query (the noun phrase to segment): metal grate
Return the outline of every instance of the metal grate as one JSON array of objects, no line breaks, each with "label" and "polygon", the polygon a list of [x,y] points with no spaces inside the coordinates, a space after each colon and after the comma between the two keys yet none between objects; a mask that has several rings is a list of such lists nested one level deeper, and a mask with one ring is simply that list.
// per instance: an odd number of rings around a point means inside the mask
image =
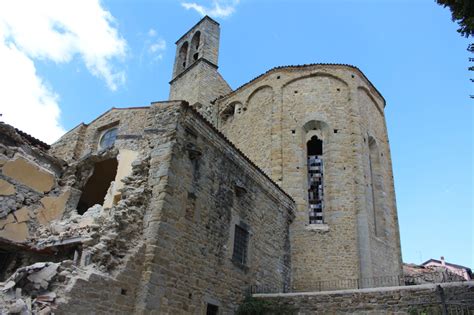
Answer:
[{"label": "metal grate", "polygon": [[247,258],[247,253],[249,233],[247,230],[242,227],[238,225],[235,225],[234,243],[233,252],[233,260],[244,265],[246,264]]},{"label": "metal grate", "polygon": [[324,205],[323,198],[323,161],[321,155],[308,155],[308,182],[309,190],[308,188],[309,211],[309,224],[319,224],[323,223],[323,209]]}]

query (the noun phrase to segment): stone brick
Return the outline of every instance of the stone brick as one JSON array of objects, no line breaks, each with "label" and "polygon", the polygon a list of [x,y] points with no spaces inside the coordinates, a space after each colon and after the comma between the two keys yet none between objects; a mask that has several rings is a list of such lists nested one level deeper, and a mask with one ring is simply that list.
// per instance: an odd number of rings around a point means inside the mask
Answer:
[{"label": "stone brick", "polygon": [[19,223],[13,222],[15,223],[9,223],[5,225],[4,225],[3,229],[0,230],[0,238],[4,238],[15,242],[23,242],[27,240],[29,236],[28,228],[26,223]]},{"label": "stone brick", "polygon": [[13,214],[16,219],[17,222],[25,222],[29,220],[30,218],[34,217],[34,215],[31,210],[26,207],[22,207],[21,209],[14,212]]},{"label": "stone brick", "polygon": [[18,157],[5,163],[2,169],[3,174],[39,192],[47,192],[51,190],[55,183],[54,175],[50,172],[36,164],[22,157]]},{"label": "stone brick", "polygon": [[16,191],[15,186],[14,186],[8,182],[2,179],[0,179],[0,195],[4,196],[11,195],[15,194]]},{"label": "stone brick", "polygon": [[38,210],[36,215],[37,219],[40,224],[47,224],[53,220],[60,219],[64,213],[65,207],[70,195],[70,191],[64,191],[60,196],[54,197],[51,196],[45,197],[40,200],[42,207]]}]

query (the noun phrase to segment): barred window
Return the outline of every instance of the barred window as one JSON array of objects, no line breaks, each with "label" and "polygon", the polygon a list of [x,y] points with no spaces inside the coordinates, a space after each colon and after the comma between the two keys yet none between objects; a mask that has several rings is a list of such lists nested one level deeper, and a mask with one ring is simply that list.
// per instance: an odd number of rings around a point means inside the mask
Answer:
[{"label": "barred window", "polygon": [[320,224],[324,223],[323,216],[324,203],[323,192],[323,141],[316,136],[314,136],[307,143],[308,188],[309,214],[309,224]]},{"label": "barred window", "polygon": [[233,252],[233,260],[243,265],[245,265],[247,261],[247,252],[248,246],[249,232],[244,228],[238,225],[235,225],[234,241]]}]

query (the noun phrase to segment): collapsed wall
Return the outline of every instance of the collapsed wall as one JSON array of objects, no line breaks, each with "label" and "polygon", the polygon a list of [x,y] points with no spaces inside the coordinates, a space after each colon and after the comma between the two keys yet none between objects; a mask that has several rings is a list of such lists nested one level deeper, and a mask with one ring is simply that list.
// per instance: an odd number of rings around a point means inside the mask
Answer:
[{"label": "collapsed wall", "polygon": [[[129,159],[132,146],[136,150],[139,144],[128,141],[118,141],[115,146],[106,148],[70,161],[69,165],[47,153],[47,145],[33,141],[10,126],[1,123],[0,181],[2,181],[0,202],[2,213],[0,221],[0,253],[1,257],[0,272],[0,289],[2,293],[0,300],[0,313],[39,312],[46,314],[52,311],[61,313],[61,305],[72,305],[75,298],[82,298],[73,292],[91,292],[77,289],[85,280],[92,290],[95,278],[102,278],[96,285],[105,290],[113,290],[114,286],[104,286],[104,277],[118,282],[116,275],[122,270],[127,270],[127,278],[115,286],[116,292],[133,296],[133,287],[140,279],[140,263],[129,259],[139,255],[141,246],[141,235],[143,216],[148,196],[146,185],[148,166],[146,156],[134,155],[135,159]],[[106,183],[107,188],[95,203],[87,209],[80,210],[80,203],[88,191],[84,189],[98,171],[103,173],[106,167],[113,168],[107,171],[115,176]],[[125,311],[134,310],[130,300],[122,296],[119,302],[110,304],[110,308]],[[116,161],[105,166],[104,161]],[[130,264],[134,264],[133,270],[128,270]]]},{"label": "collapsed wall", "polygon": [[[0,231],[0,253],[8,262],[1,265],[0,312],[77,313],[205,312],[210,309],[231,312],[239,304],[250,285],[270,285],[287,291],[290,285],[290,256],[289,227],[293,217],[294,203],[290,198],[196,112],[183,102],[163,102],[144,108],[122,110],[112,109],[88,125],[80,125],[55,144],[49,152],[34,147],[8,126],[2,129],[0,164],[2,224]],[[52,156],[52,152],[68,162]]]}]

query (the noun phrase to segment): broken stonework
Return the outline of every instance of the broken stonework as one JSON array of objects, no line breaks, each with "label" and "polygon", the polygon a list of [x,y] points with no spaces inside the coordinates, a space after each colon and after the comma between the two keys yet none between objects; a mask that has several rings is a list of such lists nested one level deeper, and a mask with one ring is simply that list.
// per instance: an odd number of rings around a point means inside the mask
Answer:
[{"label": "broken stonework", "polygon": [[70,191],[67,191],[56,197],[51,196],[45,197],[40,200],[42,206],[37,212],[37,219],[40,224],[46,224],[53,220],[60,219],[64,213],[65,207],[70,195]]},{"label": "broken stonework", "polygon": [[10,223],[5,225],[0,231],[0,237],[11,241],[18,242],[24,242],[28,239],[29,235],[27,224],[24,222],[20,223]]},{"label": "broken stonework", "polygon": [[0,195],[5,196],[14,194],[16,190],[14,186],[6,181],[2,179],[0,179]]},{"label": "broken stonework", "polygon": [[52,288],[51,283],[57,275],[60,263],[53,263],[42,262],[17,269],[13,275],[4,283],[0,283],[0,289],[3,293],[0,300],[10,313],[32,314],[32,312],[40,312],[50,305],[54,303],[56,297],[56,293],[47,290]]},{"label": "broken stonework", "polygon": [[[27,308],[37,312],[72,313],[90,313],[100,309],[128,313],[147,312],[160,306],[160,311],[176,313],[182,311],[179,305],[167,304],[168,298],[178,301],[191,285],[193,298],[188,306],[191,312],[200,312],[203,300],[209,293],[223,301],[223,310],[231,311],[243,296],[243,289],[255,280],[288,289],[290,281],[288,228],[292,218],[293,203],[290,198],[235,150],[195,112],[182,102],[170,102],[153,106],[145,111],[145,118],[136,115],[136,124],[141,127],[141,138],[132,137],[116,141],[114,148],[94,152],[89,148],[85,148],[86,155],[64,167],[50,192],[35,195],[36,200],[15,204],[15,211],[8,214],[2,222],[5,232],[12,226],[19,232],[21,226],[28,234],[0,244],[8,249],[7,271],[3,278],[6,295],[0,302],[0,310]],[[94,195],[84,200],[84,190],[100,162],[118,158],[118,169],[101,199]],[[240,264],[232,260],[235,225],[247,227],[252,234],[249,246],[248,263]],[[92,129],[117,119],[120,112],[112,112],[95,121]],[[219,283],[234,283],[234,288],[229,295],[218,288]],[[106,287],[108,298],[95,299],[92,295]],[[80,202],[99,200],[85,209]],[[190,156],[188,148],[190,143],[198,154]],[[107,191],[114,198],[105,207]],[[180,290],[172,289],[171,283],[176,283]],[[273,246],[266,248],[268,241]],[[8,147],[12,152],[18,149]]]},{"label": "broken stonework", "polygon": [[50,191],[55,183],[54,176],[53,174],[38,165],[33,163],[22,157],[18,157],[13,160],[8,161],[3,165],[2,170],[3,174],[39,192],[43,192],[44,193]]}]

